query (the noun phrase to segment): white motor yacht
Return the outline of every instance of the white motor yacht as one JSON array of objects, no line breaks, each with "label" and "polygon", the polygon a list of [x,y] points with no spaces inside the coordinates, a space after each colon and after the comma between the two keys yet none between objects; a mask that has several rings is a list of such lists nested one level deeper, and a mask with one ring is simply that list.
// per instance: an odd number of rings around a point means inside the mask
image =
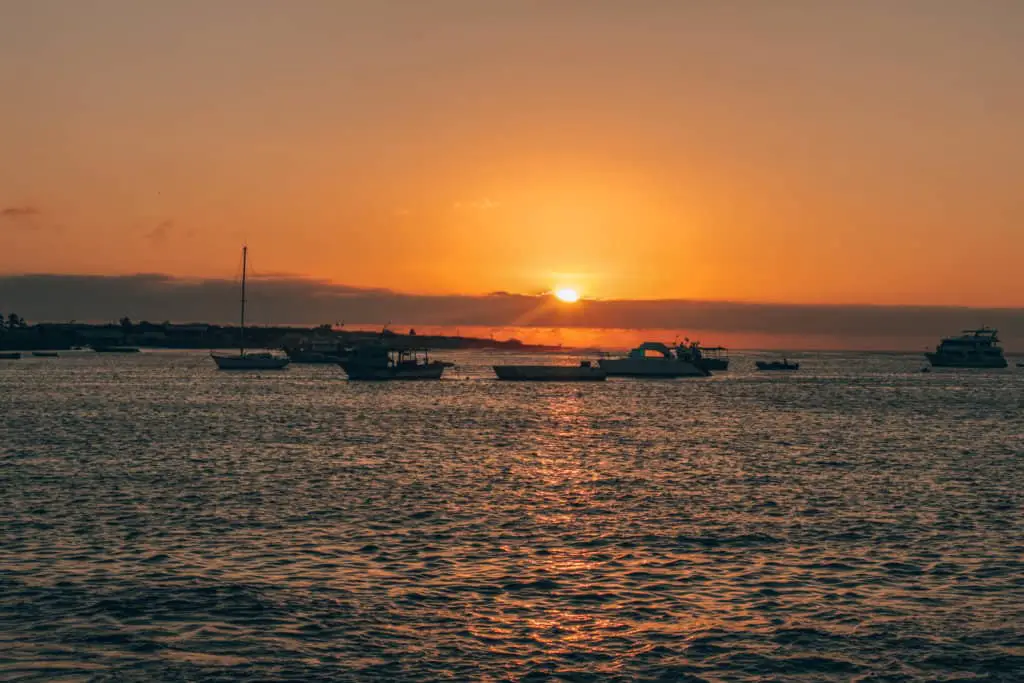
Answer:
[{"label": "white motor yacht", "polygon": [[965,330],[960,336],[944,338],[934,352],[924,354],[933,367],[979,368],[1006,368],[1008,364],[1003,354],[1003,350],[999,343],[996,330],[984,327],[976,330]]},{"label": "white motor yacht", "polygon": [[673,352],[671,348],[661,342],[645,342],[636,348],[630,351],[626,357],[599,360],[600,367],[610,376],[655,377],[700,377],[709,376],[710,372]]}]

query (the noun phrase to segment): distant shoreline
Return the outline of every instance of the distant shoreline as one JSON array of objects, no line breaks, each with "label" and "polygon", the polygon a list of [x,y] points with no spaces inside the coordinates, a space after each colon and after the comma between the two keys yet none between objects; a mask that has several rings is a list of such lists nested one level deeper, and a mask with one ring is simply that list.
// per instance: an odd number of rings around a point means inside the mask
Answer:
[{"label": "distant shoreline", "polygon": [[[0,350],[38,351],[49,350],[68,350],[74,347],[115,346],[120,345],[144,348],[185,349],[212,349],[235,348],[239,346],[240,332],[238,326],[201,323],[179,324],[133,323],[126,320],[121,323],[99,324],[77,323],[41,323],[0,329]],[[380,331],[355,331],[327,327],[245,326],[245,345],[250,348],[281,349],[314,339],[342,345],[351,345],[379,341],[401,348],[514,350],[521,351],[563,351],[560,345],[527,344],[517,339],[500,340],[456,335],[417,335],[413,329],[404,334],[385,329]]]},{"label": "distant shoreline", "polygon": [[[58,351],[81,347],[110,346],[132,346],[141,348],[210,350],[239,348],[239,326],[202,323],[123,323],[46,323],[6,325],[0,329],[0,351]],[[245,327],[245,344],[247,348],[283,349],[287,346],[297,346],[303,341],[313,340],[346,346],[375,341],[384,341],[397,347],[439,349],[483,349],[513,351],[593,353],[625,351],[633,346],[625,343],[596,346],[592,344],[530,344],[515,338],[501,340],[489,337],[454,334],[420,334],[398,333],[391,330],[357,330],[319,326],[266,325]],[[900,349],[830,348],[804,347],[793,345],[756,346],[736,345],[729,348],[734,352],[838,353],[909,354],[923,353],[923,349],[911,348]],[[1024,356],[1023,348],[1004,348],[1007,358]]]}]

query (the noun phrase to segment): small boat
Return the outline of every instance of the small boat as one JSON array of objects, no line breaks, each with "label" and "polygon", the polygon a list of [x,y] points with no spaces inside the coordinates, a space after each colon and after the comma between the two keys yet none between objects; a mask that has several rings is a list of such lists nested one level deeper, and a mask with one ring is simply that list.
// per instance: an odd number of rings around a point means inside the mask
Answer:
[{"label": "small boat", "polygon": [[247,246],[243,246],[243,261],[241,291],[241,312],[239,338],[239,354],[219,354],[211,352],[211,356],[219,370],[278,370],[286,368],[290,362],[289,358],[277,356],[271,353],[261,352],[254,353],[245,351],[245,323]]},{"label": "small boat", "polygon": [[799,369],[799,363],[791,363],[786,358],[781,361],[756,361],[756,366],[759,370],[766,371],[791,371]]},{"label": "small boat", "polygon": [[702,347],[699,342],[691,342],[688,346],[684,343],[676,347],[676,354],[678,358],[686,360],[703,369],[709,371],[715,370],[720,371],[728,370],[729,362],[728,350],[724,347]]},{"label": "small boat", "polygon": [[59,357],[59,353],[55,351],[33,351],[32,354],[34,357],[51,358]]},{"label": "small boat", "polygon": [[700,361],[701,366],[708,370],[716,370],[723,371],[728,370],[730,360],[727,347],[718,346],[716,347],[700,347],[701,356]]},{"label": "small boat", "polygon": [[[668,378],[681,377],[704,377],[712,374],[707,370],[696,365],[685,357],[673,352],[668,346],[659,342],[645,342],[636,348],[630,351],[626,357],[613,359],[602,359],[598,361],[601,368],[605,370],[608,376],[622,376]],[[655,355],[647,355],[651,351]]]},{"label": "small boat", "polygon": [[1006,368],[1008,364],[1003,354],[1003,350],[1000,345],[996,330],[984,327],[976,330],[965,330],[960,336],[943,339],[934,352],[926,353],[925,356],[933,367],[976,368]]},{"label": "small boat", "polygon": [[541,365],[493,365],[494,372],[499,380],[520,381],[604,381],[607,376],[607,372],[601,368],[593,366],[590,361],[583,361],[577,366]]},{"label": "small boat", "polygon": [[285,346],[284,350],[292,363],[313,364],[336,364],[347,359],[352,352],[351,348],[344,345],[339,342],[329,341],[311,340],[313,341],[304,341],[294,346]]},{"label": "small boat", "polygon": [[261,353],[243,352],[236,355],[210,354],[220,370],[273,370],[284,369],[290,362],[288,358],[284,358],[268,353]]},{"label": "small boat", "polygon": [[92,350],[98,353],[136,353],[140,352],[139,347],[115,345],[93,345]]},{"label": "small boat", "polygon": [[21,358],[22,356],[20,352],[0,352],[0,360],[16,360]]},{"label": "small boat", "polygon": [[442,361],[430,361],[428,349],[399,349],[378,345],[369,345],[362,347],[357,347],[349,357],[339,363],[350,380],[440,380],[445,369],[455,364]]}]

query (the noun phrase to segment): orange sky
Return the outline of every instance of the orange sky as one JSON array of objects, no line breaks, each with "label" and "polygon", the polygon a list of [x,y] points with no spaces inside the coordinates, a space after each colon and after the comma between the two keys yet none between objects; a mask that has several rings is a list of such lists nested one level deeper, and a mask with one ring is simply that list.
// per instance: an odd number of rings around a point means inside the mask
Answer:
[{"label": "orange sky", "polygon": [[1007,0],[828,3],[796,0],[775,3],[458,0],[423,2],[225,0],[168,2],[23,0],[0,5],[0,82],[6,84],[0,115],[1,272],[102,273],[162,272],[180,276],[234,276],[241,242],[249,241],[257,273],[286,273],[419,293],[537,292],[565,284],[601,298],[700,298],[787,302],[1024,306],[1024,283],[1017,274],[1024,249],[1024,134],[1024,3]]}]

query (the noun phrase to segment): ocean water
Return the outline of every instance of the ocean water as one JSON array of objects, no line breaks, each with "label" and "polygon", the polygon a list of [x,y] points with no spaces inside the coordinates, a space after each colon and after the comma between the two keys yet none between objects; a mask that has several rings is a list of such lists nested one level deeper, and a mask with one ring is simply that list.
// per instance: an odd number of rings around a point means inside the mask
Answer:
[{"label": "ocean water", "polygon": [[707,380],[619,380],[581,385],[499,383],[490,378],[488,364],[514,356],[476,352],[437,354],[459,363],[449,380],[431,383],[349,384],[337,367],[296,366],[282,373],[220,374],[202,353],[146,352],[133,356],[87,355],[0,363],[0,680],[671,681],[1024,681],[1024,369],[922,372],[919,355],[803,354],[799,373],[753,373],[753,355],[734,354],[735,369]]}]

